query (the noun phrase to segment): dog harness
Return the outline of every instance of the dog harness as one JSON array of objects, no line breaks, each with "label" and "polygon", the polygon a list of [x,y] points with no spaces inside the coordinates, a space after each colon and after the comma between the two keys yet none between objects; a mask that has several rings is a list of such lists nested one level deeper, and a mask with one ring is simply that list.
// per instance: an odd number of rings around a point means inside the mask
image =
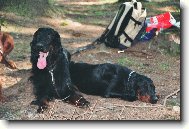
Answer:
[{"label": "dog harness", "polygon": [[[55,80],[53,72],[55,68],[56,65],[55,65],[58,59],[57,59],[53,65],[52,65],[51,69],[48,70],[51,76],[51,78],[52,84],[59,98],[61,98],[60,94],[59,94],[57,89],[55,85]],[[70,95],[68,95],[68,96],[60,100],[64,100],[63,101],[70,97]]]},{"label": "dog harness", "polygon": [[[53,71],[55,67],[53,69],[49,70],[49,72],[51,76],[51,78],[52,84],[59,98],[60,97],[61,98],[60,94],[58,92],[56,87],[55,86],[55,81]],[[67,98],[71,95],[68,96],[61,100],[63,100],[67,99]]]},{"label": "dog harness", "polygon": [[135,71],[133,71],[129,73],[128,81],[129,83],[130,78]]}]

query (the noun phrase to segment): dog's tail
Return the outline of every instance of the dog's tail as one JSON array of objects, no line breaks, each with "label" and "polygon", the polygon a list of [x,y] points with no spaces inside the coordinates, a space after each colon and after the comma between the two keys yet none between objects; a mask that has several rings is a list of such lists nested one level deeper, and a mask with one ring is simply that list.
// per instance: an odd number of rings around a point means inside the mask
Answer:
[{"label": "dog's tail", "polygon": [[86,50],[90,50],[96,48],[95,45],[100,44],[102,43],[97,41],[99,40],[98,39],[92,42],[92,43],[87,45],[83,47],[80,47],[72,52],[71,55],[77,54],[81,52]]}]

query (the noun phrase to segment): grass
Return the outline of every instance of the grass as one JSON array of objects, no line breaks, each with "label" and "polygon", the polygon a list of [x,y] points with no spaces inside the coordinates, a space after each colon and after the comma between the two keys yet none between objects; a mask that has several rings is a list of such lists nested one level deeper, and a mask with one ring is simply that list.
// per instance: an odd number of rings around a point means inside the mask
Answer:
[{"label": "grass", "polygon": [[0,15],[0,28],[2,26],[6,26],[7,24],[6,20],[2,17]]},{"label": "grass", "polygon": [[11,120],[9,119],[14,119],[14,115],[12,114],[16,113],[9,107],[5,106],[4,107],[0,107],[0,118],[2,119],[3,116],[5,118],[3,119]]},{"label": "grass", "polygon": [[[104,26],[107,26],[113,18],[118,10],[121,3],[117,2],[117,0],[109,0],[111,1],[105,0],[100,0],[98,1],[103,2],[106,4],[98,5],[79,5],[81,6],[75,5],[67,5],[62,7],[63,12],[65,15],[66,16],[71,18],[76,21],[86,24],[92,24]],[[161,14],[167,11],[167,7],[169,10],[169,8],[171,9],[170,12],[175,16],[177,20],[180,20],[180,8],[178,7],[179,3],[178,1],[176,2],[174,1],[164,0],[162,1],[146,2],[142,2],[144,8],[145,7],[147,10],[147,16],[154,16],[160,14]],[[102,24],[99,23],[104,23]],[[96,21],[93,21],[94,20]]]},{"label": "grass", "polygon": [[166,115],[161,119],[166,120],[180,120],[180,118],[175,117],[177,116],[168,115],[169,114]]},{"label": "grass", "polygon": [[15,106],[12,107],[14,108],[12,108],[8,106],[3,106],[5,107],[0,107],[0,118],[2,119],[3,116],[4,120],[15,120],[15,118],[19,118],[20,115],[21,117],[20,109],[15,109]]},{"label": "grass", "polygon": [[168,33],[166,29],[164,32],[158,35],[158,39],[159,38],[157,42],[158,42],[158,48],[162,54],[166,54],[172,56],[180,56],[180,52],[181,52],[180,44],[178,44],[173,41],[169,41],[169,35],[173,34],[180,35],[180,32],[173,30],[169,30],[169,31]]},{"label": "grass", "polygon": [[118,64],[120,65],[129,67],[134,66],[138,67],[140,69],[144,69],[144,65],[141,63],[128,57],[122,57],[124,58],[119,58],[117,61]]},{"label": "grass", "polygon": [[160,69],[164,71],[166,71],[170,69],[170,67],[168,63],[160,63],[159,66]]},{"label": "grass", "polygon": [[167,106],[180,106],[180,104],[176,99],[172,99],[167,101]]},{"label": "grass", "polygon": [[129,58],[119,58],[117,61],[118,64],[124,66],[131,66],[135,64],[136,64],[136,62]]},{"label": "grass", "polygon": [[19,42],[21,43],[17,43],[15,46],[13,51],[11,52],[10,57],[15,60],[20,61],[22,61],[28,57],[28,55],[30,55],[29,51],[30,53],[30,46],[29,48],[30,45],[29,44],[24,42]]},{"label": "grass", "polygon": [[24,0],[20,0],[16,1],[8,1],[4,3],[6,3],[1,10],[7,12],[9,12],[17,14],[17,15],[31,18],[38,16],[51,16],[51,13],[55,11],[55,7],[53,6],[54,0],[44,0],[38,1],[34,0],[22,1]]},{"label": "grass", "polygon": [[75,21],[80,22],[84,24],[90,24],[103,26],[107,26],[112,19],[116,13],[118,9],[120,4],[118,3],[106,3],[108,4],[96,5],[88,5],[82,6],[82,5],[78,7],[74,7],[74,5],[68,5],[62,8],[63,12],[65,15],[66,16],[73,19]]}]

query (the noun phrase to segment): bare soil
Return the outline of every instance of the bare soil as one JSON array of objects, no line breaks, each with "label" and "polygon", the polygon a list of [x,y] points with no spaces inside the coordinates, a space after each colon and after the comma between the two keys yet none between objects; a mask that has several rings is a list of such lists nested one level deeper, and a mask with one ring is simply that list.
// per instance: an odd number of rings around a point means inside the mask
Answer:
[{"label": "bare soil", "polygon": [[[6,28],[2,29],[8,32],[12,32],[15,42],[15,48],[9,58],[15,61],[19,69],[20,70],[11,70],[0,63],[0,78],[3,84],[3,93],[6,99],[4,103],[0,103],[0,119],[11,120],[181,120],[180,100],[181,96],[180,91],[175,94],[171,95],[170,94],[179,89],[180,89],[180,57],[162,54],[157,48],[156,42],[149,50],[149,43],[140,43],[128,49],[123,53],[118,53],[118,49],[106,48],[103,44],[97,45],[95,49],[82,52],[71,57],[73,61],[90,63],[94,64],[110,62],[111,63],[117,63],[121,65],[124,65],[137,72],[148,76],[153,80],[158,94],[160,95],[160,99],[157,104],[150,104],[139,101],[130,102],[115,98],[104,98],[97,96],[87,95],[83,95],[91,104],[90,108],[82,109],[59,100],[53,100],[50,104],[49,109],[42,114],[36,113],[37,107],[29,104],[34,98],[32,90],[32,85],[28,79],[30,76],[31,69],[30,56],[30,41],[31,43],[33,33],[40,27],[51,27],[55,29],[60,33],[63,46],[68,49],[71,53],[79,47],[89,44],[102,34],[105,28],[100,26],[82,24],[71,20],[72,19],[58,17],[54,18],[45,17],[32,19],[23,18],[9,13],[0,12],[2,14],[8,19],[9,19],[11,24]],[[62,0],[58,0],[59,4],[69,4],[67,1]],[[62,21],[66,21],[67,25],[65,26],[61,26]],[[160,42],[162,37],[157,37]],[[89,0],[95,3],[99,1]],[[79,2],[74,0],[70,4],[74,4],[73,2]],[[87,2],[89,1],[82,0],[82,1]],[[167,98],[169,94],[171,96]]]}]

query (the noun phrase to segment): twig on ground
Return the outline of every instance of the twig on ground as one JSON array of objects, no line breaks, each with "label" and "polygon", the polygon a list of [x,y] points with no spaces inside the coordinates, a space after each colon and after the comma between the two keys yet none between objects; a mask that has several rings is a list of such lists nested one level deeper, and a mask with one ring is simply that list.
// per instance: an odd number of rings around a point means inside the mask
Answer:
[{"label": "twig on ground", "polygon": [[53,102],[52,107],[52,109],[51,107],[48,113],[49,113],[48,119],[51,120],[49,119],[53,118],[54,111],[55,103],[56,102]]},{"label": "twig on ground", "polygon": [[[75,120],[82,115],[78,113],[76,109],[74,114],[76,114],[76,116],[72,118]],[[73,115],[74,116],[74,115]]]},{"label": "twig on ground", "polygon": [[[79,115],[75,116],[75,119],[81,116],[83,117],[83,120],[85,120],[85,114],[89,114],[90,113],[95,114],[93,112],[97,104],[98,100],[99,101],[98,99],[92,108],[89,107],[87,110],[88,111],[86,111],[82,114],[77,114]],[[91,115],[88,120],[93,116]],[[90,111],[89,112],[89,110],[90,110]]]},{"label": "twig on ground", "polygon": [[118,107],[125,107],[138,108],[152,108],[163,107],[163,105],[149,106],[144,106],[130,105],[121,105],[113,104],[116,105]]},{"label": "twig on ground", "polygon": [[121,116],[124,110],[125,110],[125,106],[124,106],[121,111],[119,115],[118,113],[118,120],[121,120]]},{"label": "twig on ground", "polygon": [[152,54],[142,51],[132,50],[127,50],[124,52],[131,52],[136,53],[140,53],[144,54],[148,56],[152,56]]},{"label": "twig on ground", "polygon": [[167,99],[175,94],[176,94],[181,90],[179,89],[170,94],[165,97],[164,101],[163,106],[166,106]]},{"label": "twig on ground", "polygon": [[72,118],[74,117],[72,116],[74,116],[76,112],[76,108],[75,108],[72,115],[71,116],[70,120],[76,120]]},{"label": "twig on ground", "polygon": [[101,107],[98,109],[94,111],[97,112],[108,109],[111,110],[112,110],[112,108],[118,107],[116,106],[112,106],[110,107]]},{"label": "twig on ground", "polygon": [[93,115],[95,111],[94,111],[97,104],[99,100],[97,100],[92,109],[89,108],[92,114],[90,115],[89,120],[90,120]]}]

